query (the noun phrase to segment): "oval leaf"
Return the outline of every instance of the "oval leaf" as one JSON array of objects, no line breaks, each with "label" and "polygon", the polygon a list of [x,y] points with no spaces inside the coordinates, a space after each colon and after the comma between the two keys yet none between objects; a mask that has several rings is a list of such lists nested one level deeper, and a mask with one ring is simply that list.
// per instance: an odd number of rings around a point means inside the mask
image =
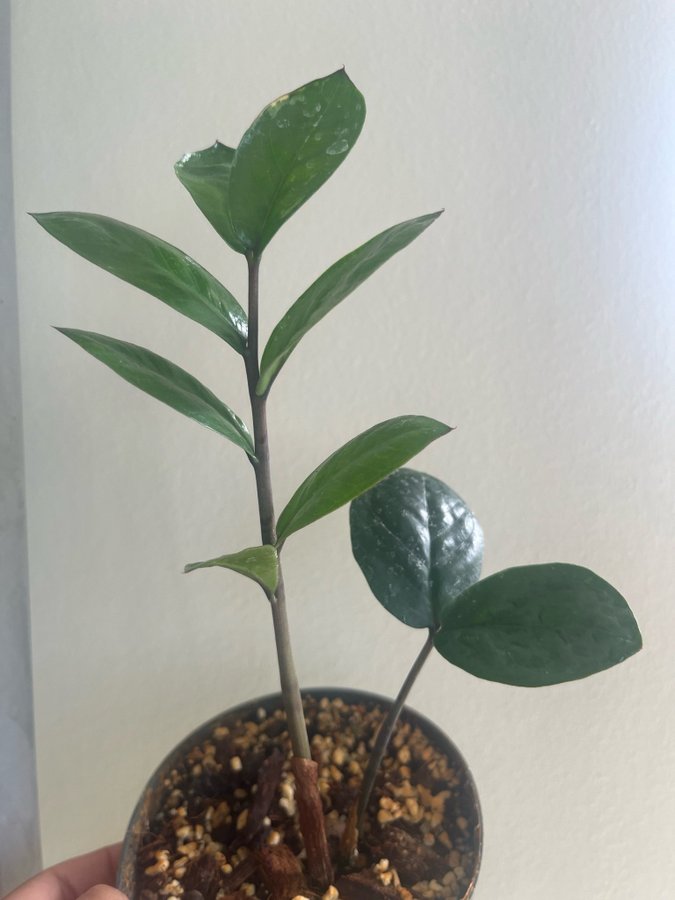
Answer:
[{"label": "oval leaf", "polygon": [[441,612],[454,598],[479,579],[483,555],[483,534],[478,522],[463,500],[443,482],[428,475],[408,469],[400,469],[352,502],[350,510],[350,527],[353,554],[375,596],[386,609],[404,623],[413,627],[435,629],[440,623]]},{"label": "oval leaf", "polygon": [[259,255],[283,223],[328,179],[344,160],[360,133],[365,116],[365,101],[344,71],[340,71],[314,81],[278,98],[265,108],[244,135],[235,153],[229,184],[229,208],[237,240],[251,253]]},{"label": "oval leaf", "polygon": [[436,212],[394,225],[336,262],[313,283],[291,307],[274,329],[265,348],[261,362],[261,374],[256,390],[259,395],[265,394],[286,360],[303,336],[327,314],[390,258],[420,235],[442,212]]},{"label": "oval leaf", "polygon": [[198,380],[181,368],[162,357],[144,348],[96,333],[66,328],[56,329],[71,339],[130,383],[176,410],[224,436],[243,449],[253,458],[254,454],[253,441],[243,421]]},{"label": "oval leaf", "polygon": [[277,528],[278,545],[291,534],[319,519],[354,499],[402,465],[432,442],[452,430],[446,425],[425,416],[401,416],[378,424],[354,438],[335,452],[310,474],[297,490],[279,517]]},{"label": "oval leaf", "polygon": [[213,567],[223,567],[237,572],[257,582],[268,592],[273,593],[277,588],[279,576],[278,558],[276,549],[269,545],[264,545],[245,549],[238,552],[201,562],[197,562],[186,565],[184,571],[188,573],[200,568]]},{"label": "oval leaf", "polygon": [[178,178],[191,195],[198,207],[221,237],[236,251],[242,253],[246,250],[237,237],[231,219],[229,205],[229,182],[235,150],[217,142],[209,148],[188,154],[176,163],[174,168]]},{"label": "oval leaf", "polygon": [[503,683],[532,687],[549,685],[582,678],[615,665],[638,651],[642,645],[640,632],[626,601],[612,586],[589,570],[578,566],[554,563],[508,569],[487,578],[466,590],[444,611],[441,629],[435,637],[435,646],[446,659],[478,677]]},{"label": "oval leaf", "polygon": [[247,318],[244,311],[230,292],[209,273],[182,251],[145,231],[104,216],[74,212],[52,212],[33,216],[51,235],[86,259],[131,284],[153,295],[172,308],[202,325],[223,339],[241,354],[246,350]]}]

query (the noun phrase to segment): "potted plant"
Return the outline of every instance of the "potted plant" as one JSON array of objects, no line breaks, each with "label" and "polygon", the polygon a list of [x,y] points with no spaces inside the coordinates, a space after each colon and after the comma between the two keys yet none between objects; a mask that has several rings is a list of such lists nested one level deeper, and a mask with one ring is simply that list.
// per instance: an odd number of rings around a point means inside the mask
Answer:
[{"label": "potted plant", "polygon": [[[59,330],[135,386],[223,436],[247,455],[256,484],[261,542],[185,566],[187,571],[218,566],[255,580],[270,605],[278,656],[282,695],[247,703],[200,727],[169,755],[150,781],[131,822],[120,871],[120,886],[144,900],[172,897],[209,900],[258,896],[286,900],[298,895],[354,898],[469,897],[475,884],[481,848],[480,810],[471,776],[455,746],[415,712],[401,712],[409,689],[433,648],[449,661],[482,678],[531,687],[580,678],[618,663],[641,648],[640,634],[626,602],[609,584],[586,569],[558,563],[514,568],[480,580],[483,546],[482,529],[463,500],[438,479],[402,467],[418,452],[452,429],[423,415],[403,415],[377,424],[338,449],[304,480],[277,517],[273,497],[266,409],[275,380],[302,337],[385,262],[423,233],[441,214],[435,211],[392,226],[339,260],[313,282],[277,324],[261,354],[259,344],[259,272],[263,252],[281,226],[337,170],[358,138],[365,118],[365,101],[343,69],[277,98],[259,114],[235,149],[220,143],[181,158],[175,174],[224,241],[245,258],[248,270],[247,311],[215,278],[182,251],[141,230],[99,215],[57,212],[35,216],[49,233],[90,261],[146,291],[213,332],[242,357],[247,379],[252,427],[193,376],[150,350],[99,334],[68,328]],[[404,623],[428,632],[423,647],[394,703],[365,694],[333,689],[302,696],[296,676],[288,624],[281,557],[284,545],[298,531],[349,502],[353,553],[377,599]]]}]

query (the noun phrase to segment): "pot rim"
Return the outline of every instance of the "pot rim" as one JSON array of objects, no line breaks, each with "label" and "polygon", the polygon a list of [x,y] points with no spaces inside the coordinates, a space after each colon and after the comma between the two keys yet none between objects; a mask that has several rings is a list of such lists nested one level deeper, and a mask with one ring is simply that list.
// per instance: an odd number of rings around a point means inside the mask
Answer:
[{"label": "pot rim", "polygon": [[[217,714],[195,728],[179,741],[155,769],[147,781],[131,815],[124,837],[116,877],[116,887],[133,900],[132,890],[135,886],[135,864],[136,852],[141,835],[146,831],[150,810],[150,802],[158,785],[190,748],[204,740],[224,718],[252,716],[261,707],[268,711],[283,707],[281,691],[277,691],[240,703]],[[468,900],[474,892],[482,860],[483,844],[483,817],[475,781],[465,758],[451,739],[430,719],[404,704],[400,718],[413,720],[436,743],[447,748],[454,761],[461,767],[467,790],[471,794],[475,823],[474,827],[475,857],[474,871],[468,886],[461,900]],[[341,699],[347,703],[361,702],[388,707],[393,703],[392,698],[356,688],[322,687],[301,688],[301,697],[312,696],[318,698]]]}]

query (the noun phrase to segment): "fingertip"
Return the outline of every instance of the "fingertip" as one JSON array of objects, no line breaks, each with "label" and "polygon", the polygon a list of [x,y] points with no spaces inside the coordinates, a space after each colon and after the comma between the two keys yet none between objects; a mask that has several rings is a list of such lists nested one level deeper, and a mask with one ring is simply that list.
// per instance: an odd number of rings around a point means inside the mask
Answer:
[{"label": "fingertip", "polygon": [[98,884],[93,886],[80,895],[79,900],[127,900],[127,896],[117,889],[108,885]]}]

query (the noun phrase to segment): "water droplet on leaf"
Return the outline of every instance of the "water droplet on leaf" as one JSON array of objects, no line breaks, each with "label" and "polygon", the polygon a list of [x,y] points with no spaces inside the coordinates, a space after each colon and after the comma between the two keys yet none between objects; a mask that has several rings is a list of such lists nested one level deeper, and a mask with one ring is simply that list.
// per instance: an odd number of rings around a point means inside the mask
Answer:
[{"label": "water droplet on leaf", "polygon": [[349,149],[349,142],[345,139],[340,139],[329,146],[325,152],[329,155],[338,155],[345,152]]}]

